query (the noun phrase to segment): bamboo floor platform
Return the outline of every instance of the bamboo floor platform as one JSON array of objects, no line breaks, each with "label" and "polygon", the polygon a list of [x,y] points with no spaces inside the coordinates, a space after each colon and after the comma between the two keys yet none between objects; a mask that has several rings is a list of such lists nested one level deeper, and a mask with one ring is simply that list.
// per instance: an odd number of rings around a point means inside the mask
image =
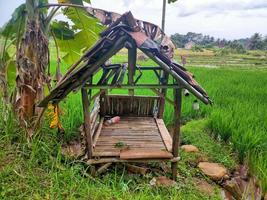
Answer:
[{"label": "bamboo floor platform", "polygon": [[164,159],[168,159],[173,157],[172,153],[172,139],[169,133],[164,124],[163,120],[150,117],[122,117],[119,123],[108,126],[103,125],[99,136],[96,140],[96,143],[93,152],[93,157],[114,157],[122,159]]}]

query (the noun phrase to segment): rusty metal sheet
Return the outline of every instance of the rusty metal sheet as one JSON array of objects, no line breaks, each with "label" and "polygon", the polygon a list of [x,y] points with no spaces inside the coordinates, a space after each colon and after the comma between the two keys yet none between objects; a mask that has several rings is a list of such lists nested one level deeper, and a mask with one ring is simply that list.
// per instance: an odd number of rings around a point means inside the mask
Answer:
[{"label": "rusty metal sheet", "polygon": [[[160,27],[152,23],[137,19],[136,18],[136,22],[141,30],[139,31],[145,33],[145,35],[162,46],[166,49],[166,52],[165,52],[168,57],[172,59],[174,55],[175,46],[169,37],[164,33]],[[95,17],[99,19],[101,23],[107,26],[110,26],[116,22],[122,15],[119,14],[114,12],[107,11],[100,9],[89,7],[86,8],[86,9],[88,13]]]}]

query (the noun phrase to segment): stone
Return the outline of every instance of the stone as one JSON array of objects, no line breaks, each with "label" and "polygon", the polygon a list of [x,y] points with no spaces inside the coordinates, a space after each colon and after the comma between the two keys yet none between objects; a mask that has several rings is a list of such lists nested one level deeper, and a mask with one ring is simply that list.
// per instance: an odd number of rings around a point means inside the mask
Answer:
[{"label": "stone", "polygon": [[182,145],[181,148],[183,151],[188,152],[199,152],[199,150],[196,146],[192,145]]},{"label": "stone", "polygon": [[144,167],[137,166],[132,164],[126,164],[127,168],[128,171],[132,173],[145,175],[148,171],[148,168]]},{"label": "stone", "polygon": [[172,187],[177,185],[177,183],[175,181],[168,178],[164,176],[160,176],[160,177],[153,178],[150,182],[150,185],[160,187]]},{"label": "stone", "polygon": [[227,174],[227,169],[223,166],[217,163],[201,162],[198,165],[198,166],[204,174],[208,176],[211,179],[215,181],[218,181],[224,179],[224,178]]}]

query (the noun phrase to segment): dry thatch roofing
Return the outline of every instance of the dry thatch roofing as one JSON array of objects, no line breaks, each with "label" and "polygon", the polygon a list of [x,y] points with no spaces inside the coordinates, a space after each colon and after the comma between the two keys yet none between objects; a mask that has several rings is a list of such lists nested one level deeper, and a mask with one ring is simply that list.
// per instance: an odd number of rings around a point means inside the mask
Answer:
[{"label": "dry thatch roofing", "polygon": [[71,91],[75,91],[81,87],[95,74],[100,70],[102,65],[111,57],[124,47],[134,44],[138,48],[150,58],[156,62],[164,71],[168,73],[181,85],[192,93],[199,99],[206,104],[212,103],[205,91],[194,79],[191,73],[190,73],[184,68],[171,60],[172,54],[171,56],[172,51],[170,43],[165,43],[168,45],[161,45],[156,42],[150,34],[153,30],[149,33],[134,18],[130,11],[128,12],[116,18],[118,19],[111,24],[105,31],[101,33],[101,38],[93,47],[84,54],[79,62],[73,65],[81,64],[77,69],[69,71],[65,76],[51,92],[48,96],[43,99],[39,106],[44,107],[50,102],[57,103],[67,96]]}]

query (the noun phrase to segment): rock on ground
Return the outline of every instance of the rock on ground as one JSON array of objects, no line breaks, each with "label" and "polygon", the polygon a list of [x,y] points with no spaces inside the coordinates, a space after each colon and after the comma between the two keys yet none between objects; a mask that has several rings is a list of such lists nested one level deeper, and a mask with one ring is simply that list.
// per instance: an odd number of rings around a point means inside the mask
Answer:
[{"label": "rock on ground", "polygon": [[223,166],[217,163],[201,162],[198,165],[198,166],[204,174],[208,176],[211,179],[215,181],[218,181],[224,179],[227,175],[227,169]]},{"label": "rock on ground", "polygon": [[150,182],[150,185],[155,186],[162,187],[166,187],[175,186],[178,184],[175,181],[168,178],[164,176],[160,176],[160,177],[153,178]]},{"label": "rock on ground", "polygon": [[182,145],[181,148],[183,150],[186,152],[199,152],[199,150],[196,146],[192,145]]}]

